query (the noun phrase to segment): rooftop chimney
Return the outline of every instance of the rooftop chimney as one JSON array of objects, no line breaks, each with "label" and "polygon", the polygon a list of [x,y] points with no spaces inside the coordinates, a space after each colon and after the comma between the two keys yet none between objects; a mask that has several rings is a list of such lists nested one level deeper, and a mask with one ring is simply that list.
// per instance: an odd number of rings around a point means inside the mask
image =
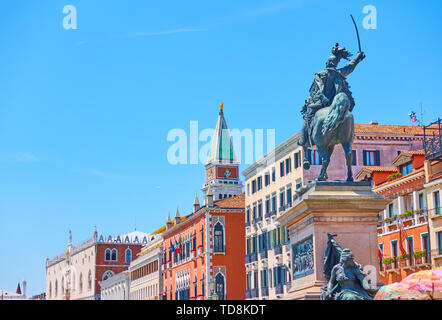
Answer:
[{"label": "rooftop chimney", "polygon": [[370,121],[369,125],[378,125],[379,124],[377,120],[374,120]]}]

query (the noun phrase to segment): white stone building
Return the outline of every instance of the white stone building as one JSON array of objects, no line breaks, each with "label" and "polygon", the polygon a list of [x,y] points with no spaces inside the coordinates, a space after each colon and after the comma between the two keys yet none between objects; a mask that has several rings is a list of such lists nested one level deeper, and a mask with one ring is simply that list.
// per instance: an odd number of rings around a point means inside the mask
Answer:
[{"label": "white stone building", "polygon": [[145,246],[144,246],[136,259],[132,261],[129,268],[130,276],[130,300],[158,300],[162,299],[163,284],[162,267],[162,254],[163,238],[158,234]]},{"label": "white stone building", "polygon": [[124,271],[115,275],[104,280],[99,282],[101,287],[101,300],[129,300],[130,283],[129,278],[129,271]]}]

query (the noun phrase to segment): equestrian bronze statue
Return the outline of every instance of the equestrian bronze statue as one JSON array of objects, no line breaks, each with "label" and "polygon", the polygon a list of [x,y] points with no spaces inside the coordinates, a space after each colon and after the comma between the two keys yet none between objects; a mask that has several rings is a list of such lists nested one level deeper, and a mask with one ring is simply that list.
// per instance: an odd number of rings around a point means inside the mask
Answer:
[{"label": "equestrian bronze statue", "polygon": [[307,150],[316,145],[322,165],[320,173],[316,180],[321,181],[327,181],[327,168],[335,145],[341,144],[344,150],[347,167],[347,181],[353,181],[353,176],[351,168],[352,162],[352,145],[354,137],[354,121],[352,113],[355,103],[346,78],[365,57],[364,52],[359,52],[355,58],[349,61],[345,67],[338,68],[338,64],[342,58],[348,60],[353,55],[344,48],[339,47],[338,42],[332,49],[332,56],[326,61],[326,68],[322,71],[315,74],[315,78],[310,88],[310,96],[306,101],[301,111],[304,121],[301,133],[301,137],[297,144],[303,147],[304,155],[303,167],[307,170],[310,168],[310,161],[307,156]]}]

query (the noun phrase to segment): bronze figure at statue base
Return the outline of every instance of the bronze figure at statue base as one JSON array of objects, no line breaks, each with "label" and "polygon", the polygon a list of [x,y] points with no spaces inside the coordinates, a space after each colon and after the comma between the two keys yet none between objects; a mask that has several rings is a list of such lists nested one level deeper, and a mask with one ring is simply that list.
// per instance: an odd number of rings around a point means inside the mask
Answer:
[{"label": "bronze figure at statue base", "polygon": [[[317,181],[301,196],[295,200],[292,207],[276,218],[281,225],[287,226],[290,241],[291,263],[290,270],[292,282],[286,298],[291,299],[345,299],[371,299],[377,288],[382,285],[379,279],[379,265],[377,235],[377,214],[384,209],[388,201],[371,191],[371,185],[366,182],[321,182]],[[339,243],[333,238],[337,237]]]}]

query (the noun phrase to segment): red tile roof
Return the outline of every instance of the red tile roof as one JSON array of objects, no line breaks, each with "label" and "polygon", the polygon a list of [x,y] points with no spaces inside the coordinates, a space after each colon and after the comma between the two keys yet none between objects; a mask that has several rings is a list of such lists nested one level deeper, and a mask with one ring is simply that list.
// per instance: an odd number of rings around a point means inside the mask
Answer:
[{"label": "red tile roof", "polygon": [[415,155],[425,155],[425,154],[424,150],[415,150],[417,151],[403,150],[405,151],[401,151],[401,153]]},{"label": "red tile roof", "polygon": [[245,193],[242,193],[235,196],[216,201],[214,203],[216,207],[221,208],[233,208],[244,209],[245,207]]},{"label": "red tile roof", "polygon": [[[386,133],[395,134],[416,135],[423,135],[423,127],[421,126],[394,125],[387,124],[356,124],[354,125],[355,133]],[[426,132],[429,134],[435,129],[437,130],[437,126],[432,126],[431,128],[427,128]]]}]

